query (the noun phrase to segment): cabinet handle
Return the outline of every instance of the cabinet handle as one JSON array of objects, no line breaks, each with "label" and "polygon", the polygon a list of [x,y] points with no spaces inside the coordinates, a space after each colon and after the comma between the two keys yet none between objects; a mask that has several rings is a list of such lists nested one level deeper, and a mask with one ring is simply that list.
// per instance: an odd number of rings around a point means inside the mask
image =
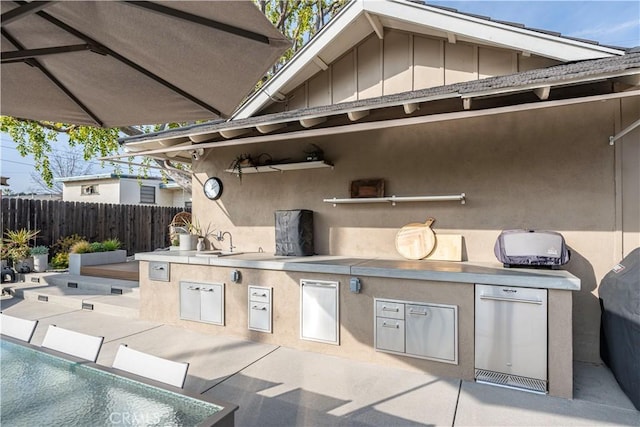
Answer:
[{"label": "cabinet handle", "polygon": [[252,292],[252,296],[268,297],[267,296],[267,294],[266,293],[260,294],[254,292],[253,294]]},{"label": "cabinet handle", "polygon": [[155,266],[154,265],[153,270],[164,270],[164,267],[160,266]]},{"label": "cabinet handle", "polygon": [[393,308],[390,308],[386,306],[382,306],[382,311],[388,311],[395,312],[399,312],[399,308],[397,307]]},{"label": "cabinet handle", "polygon": [[204,288],[203,291],[210,292],[214,292],[214,289],[212,288]]},{"label": "cabinet handle", "polygon": [[198,287],[188,287],[188,290],[200,290],[200,288]]},{"label": "cabinet handle", "polygon": [[383,322],[382,326],[385,327],[390,328],[399,329],[399,325],[398,323],[394,324],[388,324],[385,322]]},{"label": "cabinet handle", "polygon": [[427,316],[428,314],[428,312],[426,311],[419,311],[409,310],[409,314],[412,315],[418,315]]},{"label": "cabinet handle", "polygon": [[542,305],[543,302],[540,300],[524,299],[512,298],[498,297],[487,295],[480,295],[480,299],[485,300],[501,301],[508,302],[512,302],[527,303],[531,304]]},{"label": "cabinet handle", "polygon": [[252,306],[252,309],[255,310],[265,311],[268,309],[265,307]]}]

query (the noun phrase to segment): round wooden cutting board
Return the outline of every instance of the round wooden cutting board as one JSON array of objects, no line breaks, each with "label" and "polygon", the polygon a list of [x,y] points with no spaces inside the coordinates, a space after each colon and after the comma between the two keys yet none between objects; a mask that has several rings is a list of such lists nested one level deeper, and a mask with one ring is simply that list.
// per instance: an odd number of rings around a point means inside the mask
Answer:
[{"label": "round wooden cutting board", "polygon": [[397,250],[400,255],[408,259],[416,260],[425,258],[431,253],[435,246],[436,238],[431,226],[435,220],[434,218],[428,218],[425,223],[411,223],[402,227],[396,236],[395,244]]}]

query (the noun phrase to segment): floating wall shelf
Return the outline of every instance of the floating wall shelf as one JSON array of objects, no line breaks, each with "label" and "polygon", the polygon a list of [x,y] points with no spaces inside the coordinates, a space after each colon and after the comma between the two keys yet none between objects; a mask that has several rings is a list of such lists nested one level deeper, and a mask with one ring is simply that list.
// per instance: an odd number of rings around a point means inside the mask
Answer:
[{"label": "floating wall shelf", "polygon": [[465,193],[454,195],[430,196],[406,196],[408,197],[393,196],[374,198],[346,198],[340,199],[336,198],[324,199],[323,201],[327,203],[332,203],[335,207],[339,204],[353,204],[376,203],[391,203],[394,207],[396,203],[405,202],[426,202],[449,201],[459,201],[463,204],[465,204]]},{"label": "floating wall shelf", "polygon": [[[255,166],[246,166],[242,167],[242,174],[260,173],[267,172],[281,172],[293,170],[313,169],[322,168],[334,168],[332,164],[325,161],[304,161],[306,162],[289,163]],[[237,170],[227,169],[224,172],[233,173],[237,173]]]}]

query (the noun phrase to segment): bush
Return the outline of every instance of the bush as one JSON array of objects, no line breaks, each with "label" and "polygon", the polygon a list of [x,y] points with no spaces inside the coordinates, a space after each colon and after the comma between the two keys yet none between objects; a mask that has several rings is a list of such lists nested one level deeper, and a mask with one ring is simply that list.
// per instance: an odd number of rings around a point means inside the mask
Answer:
[{"label": "bush", "polygon": [[59,252],[52,258],[50,263],[52,268],[57,269],[63,269],[68,268],[69,264],[69,253],[65,252]]},{"label": "bush", "polygon": [[120,249],[121,245],[121,243],[118,239],[114,238],[106,240],[102,243],[105,251],[114,251]]},{"label": "bush", "polygon": [[89,242],[85,240],[81,240],[73,244],[70,249],[70,253],[74,253],[78,254],[89,253],[93,252],[93,250],[92,246]]},{"label": "bush", "polygon": [[64,253],[68,254],[70,251],[72,246],[76,243],[80,241],[86,240],[86,238],[77,234],[72,234],[72,235],[61,238],[57,240],[55,244],[51,248],[53,253],[56,254],[60,253]]},{"label": "bush", "polygon": [[91,247],[91,251],[89,252],[104,252],[105,250],[103,243],[99,242],[91,242],[90,245]]}]

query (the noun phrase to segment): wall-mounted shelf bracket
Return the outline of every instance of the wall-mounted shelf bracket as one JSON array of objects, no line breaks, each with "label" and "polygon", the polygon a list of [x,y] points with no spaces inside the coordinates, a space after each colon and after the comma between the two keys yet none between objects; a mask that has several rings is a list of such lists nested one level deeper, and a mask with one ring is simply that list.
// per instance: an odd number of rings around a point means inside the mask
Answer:
[{"label": "wall-mounted shelf bracket", "polygon": [[407,202],[426,202],[449,201],[459,201],[464,205],[466,201],[466,197],[465,193],[460,193],[462,194],[435,196],[392,196],[373,198],[344,198],[340,199],[336,198],[323,199],[323,202],[328,203],[332,203],[334,207],[340,204],[353,204],[376,203],[390,203],[394,207],[396,203]]},{"label": "wall-mounted shelf bracket", "polygon": [[617,140],[621,138],[639,126],[640,126],[640,118],[633,123],[631,125],[624,129],[614,136],[610,136],[609,139],[609,145],[613,146]]}]

